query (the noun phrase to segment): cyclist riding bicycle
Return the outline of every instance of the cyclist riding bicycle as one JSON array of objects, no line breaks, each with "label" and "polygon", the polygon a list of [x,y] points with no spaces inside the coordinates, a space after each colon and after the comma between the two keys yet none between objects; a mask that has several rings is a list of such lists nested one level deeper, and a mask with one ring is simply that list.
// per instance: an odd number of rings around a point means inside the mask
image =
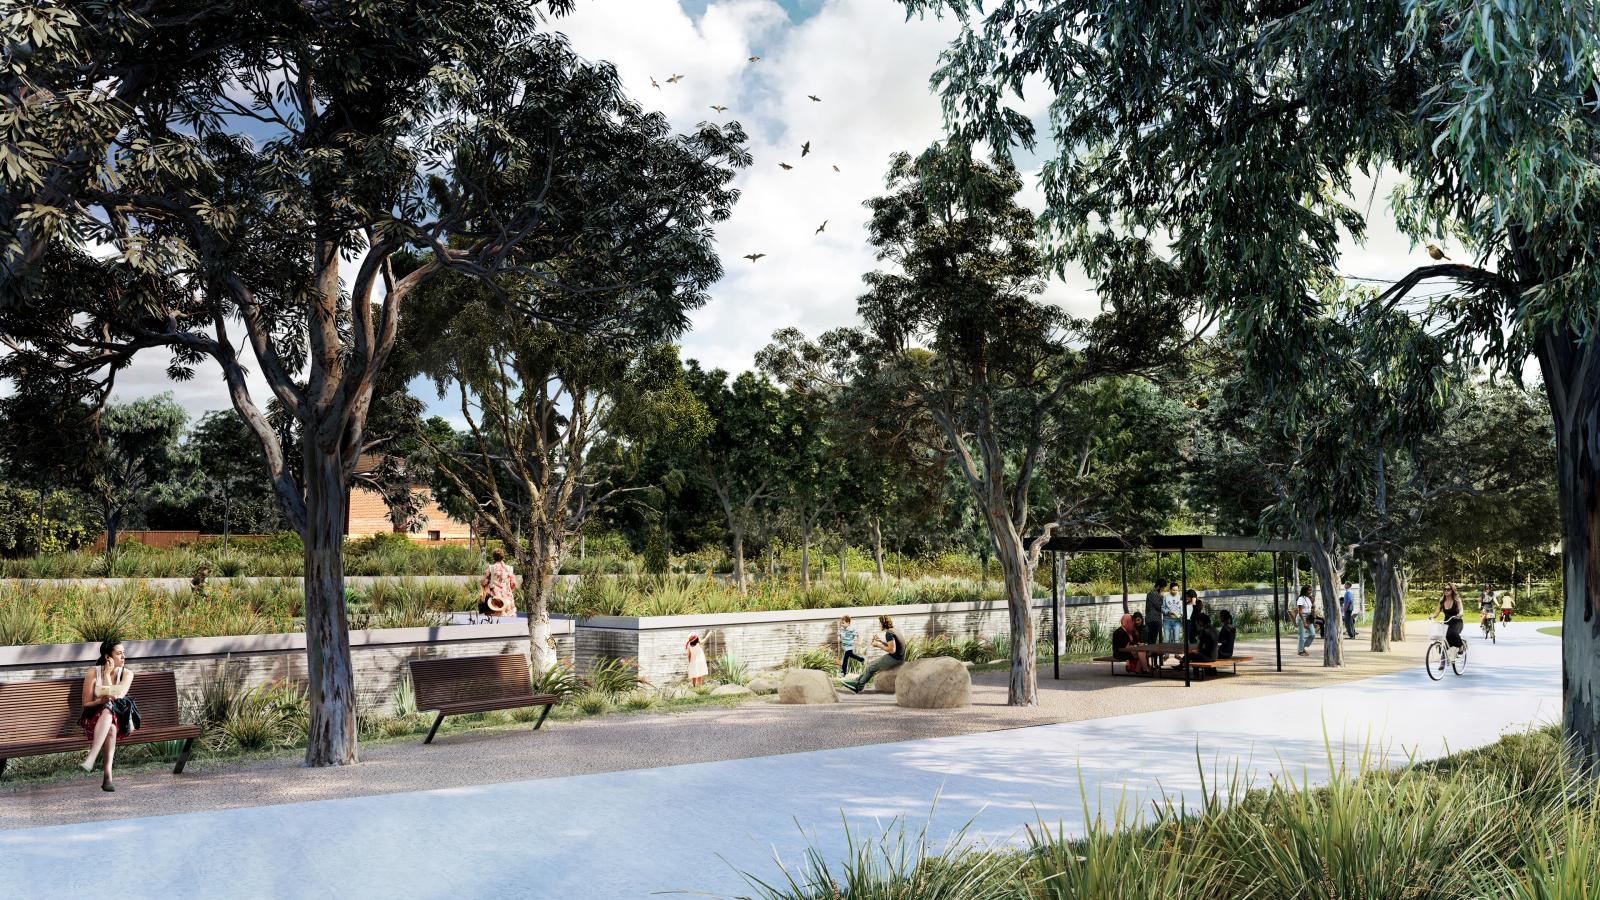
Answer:
[{"label": "cyclist riding bicycle", "polygon": [[1438,614],[1429,617],[1430,621],[1441,616],[1447,629],[1446,634],[1446,643],[1464,656],[1466,652],[1466,644],[1461,635],[1464,623],[1462,615],[1463,611],[1454,585],[1446,585],[1440,601]]},{"label": "cyclist riding bicycle", "polygon": [[1496,618],[1498,605],[1493,592],[1485,588],[1480,596],[1480,610],[1482,617],[1482,625],[1486,631],[1491,629]]}]

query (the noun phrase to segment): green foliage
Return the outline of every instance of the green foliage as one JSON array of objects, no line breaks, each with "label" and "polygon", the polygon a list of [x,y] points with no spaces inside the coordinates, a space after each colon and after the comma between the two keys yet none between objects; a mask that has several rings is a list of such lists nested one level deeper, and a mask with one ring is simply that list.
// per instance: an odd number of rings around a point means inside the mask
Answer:
[{"label": "green foliage", "polygon": [[0,646],[14,646],[41,642],[47,632],[47,625],[43,612],[26,596],[12,594],[8,596],[0,596]]},{"label": "green foliage", "polygon": [[732,654],[723,654],[711,662],[710,668],[712,677],[725,683],[737,685],[746,685],[752,677],[747,663]]},{"label": "green foliage", "polygon": [[599,715],[612,709],[615,693],[595,689],[589,689],[575,695],[570,701],[571,705],[588,715]]},{"label": "green foliage", "polygon": [[790,655],[785,661],[784,666],[788,668],[796,668],[817,670],[831,673],[838,670],[839,662],[839,654],[830,647],[813,647],[797,651]]},{"label": "green foliage", "polygon": [[226,718],[221,725],[221,734],[236,747],[247,752],[291,746],[305,738],[309,708],[304,688],[289,682],[273,681],[262,683],[238,695],[231,704]]},{"label": "green foliage", "polygon": [[41,515],[40,492],[0,483],[0,556],[9,558],[68,552],[88,543],[99,529],[98,517],[81,494],[60,490],[46,491]]},{"label": "green foliage", "polygon": [[591,691],[610,696],[628,693],[648,683],[640,677],[636,661],[631,659],[608,658],[596,662],[581,680]]},{"label": "green foliage", "polygon": [[582,683],[571,665],[563,661],[559,661],[545,671],[534,675],[532,681],[532,689],[534,693],[555,695],[562,703],[580,690]]}]

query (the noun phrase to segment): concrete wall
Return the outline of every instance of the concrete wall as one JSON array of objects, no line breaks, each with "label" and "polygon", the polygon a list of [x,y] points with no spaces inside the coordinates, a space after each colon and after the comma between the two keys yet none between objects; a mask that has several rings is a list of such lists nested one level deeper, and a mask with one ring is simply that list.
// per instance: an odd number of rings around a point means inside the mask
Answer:
[{"label": "concrete wall", "polygon": [[[410,659],[528,652],[528,639],[525,620],[513,623],[354,631],[350,634],[358,707],[363,712],[390,711]],[[304,684],[307,678],[304,634],[265,635],[129,641],[123,645],[130,665],[140,669],[175,671],[181,701],[196,703],[203,683],[226,672],[249,686],[280,678]],[[22,681],[82,675],[96,660],[97,644],[59,644],[0,647],[0,681]],[[552,622],[560,657],[570,661],[574,650],[571,622]]]},{"label": "concrete wall", "polygon": [[[837,653],[839,617],[850,613],[857,631],[857,651],[871,659],[870,637],[879,631],[877,615],[891,616],[898,635],[907,641],[942,635],[956,641],[1010,634],[1007,606],[998,600],[939,604],[908,604],[871,607],[640,618],[598,617],[576,622],[575,663],[580,673],[589,671],[597,662],[611,657],[635,660],[644,679],[660,686],[687,677],[686,642],[690,634],[699,633],[706,646],[708,661],[730,653],[753,672],[781,667],[797,651],[824,646]],[[1063,628],[1099,622],[1106,632],[1116,627],[1122,614],[1121,597],[1074,597],[1063,602]],[[1271,591],[1233,590],[1201,593],[1206,608],[1230,608],[1235,614],[1249,606],[1266,616],[1272,607]],[[1032,611],[1035,633],[1048,638],[1050,626],[1049,599],[1038,599]],[[1130,610],[1142,608],[1143,596],[1130,599]]]}]

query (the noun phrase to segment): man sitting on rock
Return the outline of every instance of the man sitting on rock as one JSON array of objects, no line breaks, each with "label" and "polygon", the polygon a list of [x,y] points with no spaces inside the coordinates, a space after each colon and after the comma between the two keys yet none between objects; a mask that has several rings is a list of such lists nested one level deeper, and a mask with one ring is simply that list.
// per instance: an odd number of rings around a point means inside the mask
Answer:
[{"label": "man sitting on rock", "polygon": [[904,660],[904,649],[903,644],[894,632],[892,620],[889,616],[883,615],[878,617],[882,632],[871,640],[872,647],[883,651],[883,655],[874,660],[858,677],[856,681],[843,683],[845,687],[858,694],[866,687],[879,672],[899,666]]}]

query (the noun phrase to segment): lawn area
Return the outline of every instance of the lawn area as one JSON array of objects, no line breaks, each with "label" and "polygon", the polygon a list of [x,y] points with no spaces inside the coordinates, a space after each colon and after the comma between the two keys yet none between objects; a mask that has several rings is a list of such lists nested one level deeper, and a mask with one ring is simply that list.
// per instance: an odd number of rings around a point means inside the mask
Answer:
[{"label": "lawn area", "polygon": [[1049,822],[1029,830],[1028,845],[1020,851],[990,851],[956,840],[953,849],[929,856],[932,836],[892,828],[882,837],[851,836],[849,854],[836,866],[821,852],[765,884],[751,880],[753,898],[999,898],[1096,898],[1138,900],[1149,897],[1497,897],[1523,900],[1592,897],[1593,874],[1600,869],[1600,793],[1593,782],[1579,783],[1563,769],[1559,733],[1554,727],[1505,737],[1495,745],[1399,771],[1341,768],[1328,785],[1310,790],[1296,789],[1294,777],[1280,778],[1271,788],[1244,793],[1224,783],[1201,809],[1105,810],[1082,837],[1064,837]]},{"label": "lawn area", "polygon": [[1557,625],[1553,626],[1547,626],[1536,629],[1540,633],[1560,637],[1562,634],[1562,630],[1563,626]]}]

